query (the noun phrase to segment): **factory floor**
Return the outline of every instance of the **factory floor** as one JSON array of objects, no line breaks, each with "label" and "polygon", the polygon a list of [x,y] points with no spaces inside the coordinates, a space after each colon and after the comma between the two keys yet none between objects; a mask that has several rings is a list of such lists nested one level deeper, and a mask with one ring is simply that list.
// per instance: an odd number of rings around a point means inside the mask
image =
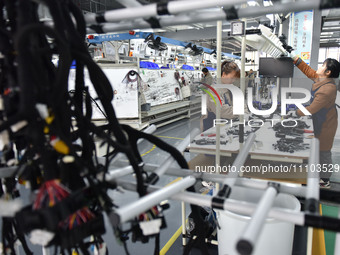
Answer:
[{"label": "factory floor", "polygon": [[[161,254],[174,255],[183,254],[183,249],[182,240],[179,229],[181,228],[181,204],[177,201],[169,201],[170,205],[170,209],[164,212],[167,222],[167,228],[161,231],[160,240],[160,246],[162,250]],[[199,127],[199,117],[188,120],[188,119],[179,121],[157,129],[153,134],[174,146],[178,145],[185,136],[195,127]],[[143,156],[143,160],[147,163],[160,164],[166,159],[167,155],[158,148],[151,145],[146,142],[139,144],[140,152]],[[153,254],[154,244],[153,240],[147,244],[133,243],[129,239],[128,243],[128,247],[130,254]],[[340,134],[339,130],[334,143],[332,156],[334,164],[340,164]],[[335,234],[329,231],[325,231],[325,237],[327,249],[327,255],[333,255]],[[122,205],[129,201],[128,203],[133,202],[129,199],[126,199],[126,195],[136,198],[138,197],[134,194],[127,192],[123,195],[117,192],[113,192],[114,201],[118,204]],[[331,189],[340,191],[340,173],[333,173],[331,180],[332,182]],[[323,206],[323,211],[325,215],[334,214],[335,209],[337,213],[337,208],[327,202],[327,206]],[[163,186],[177,179],[175,177],[163,176],[157,185]],[[113,249],[119,253],[116,254],[124,254],[122,247],[113,242],[109,244],[109,250]],[[218,247],[210,244],[209,249],[211,255],[218,254]],[[198,155],[197,154],[183,153],[188,162]],[[202,253],[198,249],[194,249],[191,254],[193,255]],[[190,208],[186,204],[186,215],[190,214]],[[176,237],[176,240],[170,247],[168,242],[174,239]],[[296,255],[304,253],[302,252],[295,252]],[[177,235],[175,234],[177,230]]]},{"label": "factory floor", "polygon": [[[167,227],[161,231],[160,238],[160,244],[161,254],[174,255],[182,254],[183,250],[181,234],[180,230],[182,225],[181,208],[181,203],[177,201],[169,201],[170,208],[164,212]],[[158,128],[154,133],[159,138],[174,146],[178,145],[189,132],[195,127],[199,127],[199,117],[186,119]],[[144,141],[138,145],[140,152],[145,163],[150,163],[160,165],[166,158],[169,155],[158,148],[147,142]],[[105,215],[106,227],[106,233],[103,237],[109,250],[109,254],[126,254],[123,246],[120,241],[116,238],[112,228],[108,220]],[[154,253],[155,242],[153,237],[149,242],[144,244],[140,242],[132,243],[130,234],[127,243],[128,252],[132,255],[136,254],[141,255],[150,255]],[[135,192],[120,189],[109,192],[115,205],[122,206],[131,203],[139,198]],[[337,136],[334,142],[333,159],[333,163],[340,164],[340,132],[339,130]],[[332,183],[331,189],[340,190],[340,173],[334,173],[331,179]],[[164,186],[177,180],[179,178],[168,176],[162,176],[157,184],[159,186]],[[209,245],[210,255],[218,254],[218,247],[213,245]],[[35,254],[42,254],[42,249],[38,246],[30,246]],[[196,154],[191,154],[186,152],[184,155],[188,162],[196,157]],[[185,204],[187,217],[190,212],[189,204]],[[194,249],[190,254],[202,254],[198,249]],[[125,230],[130,228],[130,224],[124,224],[122,228]],[[332,240],[334,247],[334,234],[330,238],[328,233],[328,237]],[[134,180],[131,176],[125,179]],[[174,241],[173,244],[169,244],[169,241]],[[328,252],[327,255],[334,255]],[[51,249],[50,254],[54,254]],[[24,254],[22,251],[18,254]]]}]

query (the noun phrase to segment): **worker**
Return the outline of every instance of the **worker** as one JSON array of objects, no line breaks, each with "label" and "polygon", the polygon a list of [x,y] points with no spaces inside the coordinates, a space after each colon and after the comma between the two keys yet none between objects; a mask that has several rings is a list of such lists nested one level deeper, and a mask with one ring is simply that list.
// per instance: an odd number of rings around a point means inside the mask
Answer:
[{"label": "worker", "polygon": [[[297,56],[292,56],[294,63],[306,76],[314,81],[311,90],[312,97],[310,105],[305,108],[312,114],[314,133],[315,137],[319,139],[320,143],[320,169],[316,166],[320,171],[320,187],[325,188],[330,188],[330,180],[332,164],[332,157],[331,150],[338,125],[338,121],[336,105],[335,103],[337,92],[335,81],[339,76],[340,69],[340,65],[337,60],[329,58],[324,61],[322,66],[315,71],[300,58]],[[297,110],[296,114],[300,117],[304,115],[301,110]]]},{"label": "worker", "polygon": [[[240,70],[237,64],[233,61],[226,60],[222,63],[221,70],[221,84],[233,84],[239,87],[240,75]],[[233,115],[232,96],[231,92],[227,89],[215,88],[220,97],[222,102],[221,113],[221,119],[233,119],[237,117]],[[213,127],[213,122],[216,117],[216,106],[212,98],[207,97],[207,115],[203,115],[201,118],[201,130],[204,131],[212,127]],[[220,101],[215,97],[216,102]]]},{"label": "worker", "polygon": [[207,68],[203,68],[202,71],[203,75],[201,80],[201,84],[202,83],[209,85],[212,85],[213,81],[213,78],[211,74]]}]

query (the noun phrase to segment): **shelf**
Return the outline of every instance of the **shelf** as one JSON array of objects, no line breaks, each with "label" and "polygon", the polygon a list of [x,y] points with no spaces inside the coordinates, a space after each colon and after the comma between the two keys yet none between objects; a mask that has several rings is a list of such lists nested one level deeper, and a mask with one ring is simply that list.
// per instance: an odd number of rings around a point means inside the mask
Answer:
[{"label": "shelf", "polygon": [[175,102],[162,105],[156,106],[151,107],[151,110],[149,111],[143,111],[142,113],[142,117],[146,117],[155,115],[166,112],[167,111],[176,110],[180,108],[185,107],[190,105],[190,101],[181,101],[179,102]]}]

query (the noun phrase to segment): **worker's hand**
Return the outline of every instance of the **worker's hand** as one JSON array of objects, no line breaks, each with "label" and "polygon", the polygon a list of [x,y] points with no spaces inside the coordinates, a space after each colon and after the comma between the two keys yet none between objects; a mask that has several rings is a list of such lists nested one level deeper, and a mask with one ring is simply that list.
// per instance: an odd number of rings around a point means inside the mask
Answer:
[{"label": "worker's hand", "polygon": [[293,50],[291,53],[288,53],[288,56],[291,57],[294,61],[298,59],[300,57],[297,55],[296,54]]},{"label": "worker's hand", "polygon": [[296,111],[290,111],[288,112],[286,117],[289,118],[296,118],[301,117],[297,115]]}]

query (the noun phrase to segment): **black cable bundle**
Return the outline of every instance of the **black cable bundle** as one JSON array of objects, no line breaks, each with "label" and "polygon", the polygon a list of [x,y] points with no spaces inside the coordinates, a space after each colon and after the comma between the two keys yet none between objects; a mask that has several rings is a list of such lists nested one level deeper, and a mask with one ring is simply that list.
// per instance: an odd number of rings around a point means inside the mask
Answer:
[{"label": "black cable bundle", "polygon": [[[114,96],[111,84],[100,67],[92,59],[85,44],[86,26],[83,14],[71,0],[43,0],[39,1],[19,0],[0,0],[0,92],[4,105],[0,110],[0,131],[8,132],[10,141],[5,144],[11,150],[14,144],[20,158],[17,157],[21,181],[30,181],[32,190],[38,193],[32,205],[22,209],[9,223],[14,226],[20,240],[24,240],[22,232],[26,233],[36,228],[44,228],[55,233],[55,237],[48,243],[64,250],[79,249],[86,255],[88,246],[83,240],[90,235],[94,235],[96,240],[102,240],[99,236],[105,232],[102,212],[111,212],[113,205],[106,190],[113,187],[104,178],[98,179],[98,173],[107,173],[111,161],[119,151],[125,154],[134,170],[137,182],[137,191],[140,197],[146,195],[146,183],[143,176],[143,163],[137,147],[137,139],[145,139],[171,154],[182,168],[189,168],[183,155],[174,148],[153,136],[119,124],[111,102]],[[102,106],[103,115],[107,117],[108,125],[100,127],[91,123],[93,102],[84,83],[84,72],[85,66],[88,70],[90,78]],[[38,12],[39,3],[45,6],[52,16],[53,27],[45,25],[39,21]],[[95,138],[107,144],[107,154],[105,164],[100,164],[96,154]],[[204,223],[200,216],[198,207],[192,206],[195,215],[194,219],[202,234],[196,239],[196,243],[204,240]],[[73,61],[76,63],[75,88],[71,94],[68,90],[69,71]],[[11,246],[15,237],[9,233],[7,243]],[[56,55],[60,59],[56,67],[51,61]],[[156,236],[156,254],[159,250],[159,236]]]}]

